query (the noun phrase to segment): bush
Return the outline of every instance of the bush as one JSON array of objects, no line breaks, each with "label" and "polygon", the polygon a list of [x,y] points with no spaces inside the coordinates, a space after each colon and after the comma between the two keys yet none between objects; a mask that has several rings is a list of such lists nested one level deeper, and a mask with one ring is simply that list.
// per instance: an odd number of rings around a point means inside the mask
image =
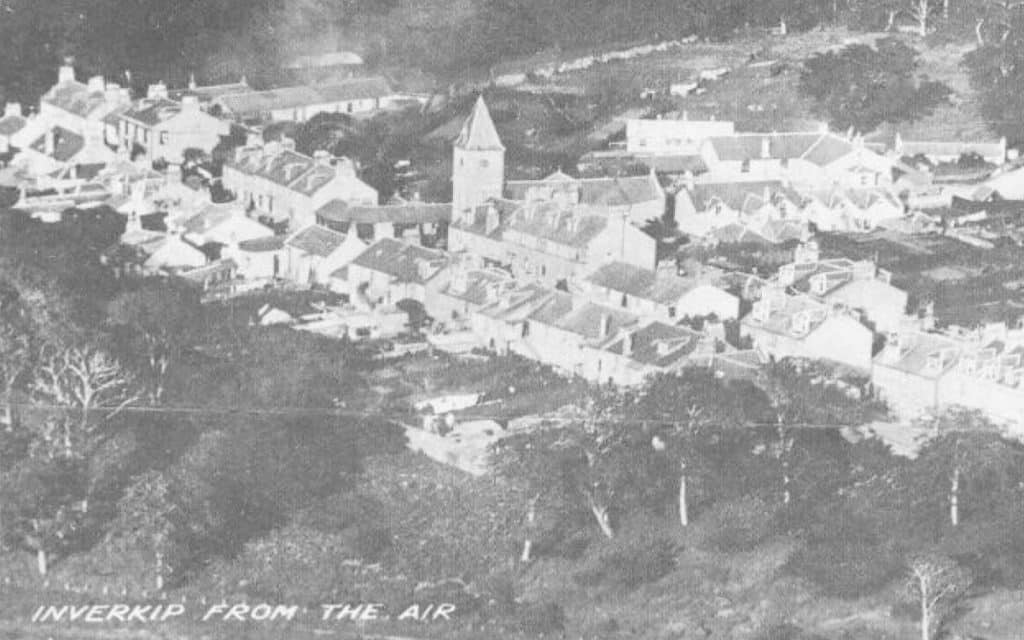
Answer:
[{"label": "bush", "polygon": [[643,584],[655,581],[667,574],[673,569],[675,562],[675,546],[667,539],[658,537],[647,541],[639,541],[623,539],[611,549],[600,552],[585,563],[583,568],[573,576],[578,584],[585,586],[607,585],[627,589],[633,589]]},{"label": "bush", "polygon": [[545,604],[529,604],[522,607],[515,617],[514,628],[520,633],[532,635],[543,635],[563,632],[565,628],[566,617],[562,606],[555,603],[547,603]]},{"label": "bush", "polygon": [[814,542],[799,550],[789,559],[786,569],[794,574],[809,579],[821,588],[827,595],[844,598],[856,598],[876,591],[890,582],[903,570],[899,555],[876,540],[838,538]]},{"label": "bush", "polygon": [[773,533],[778,508],[757,497],[750,496],[734,500],[730,500],[716,504],[700,517],[698,523],[703,544],[722,552],[749,551]]}]

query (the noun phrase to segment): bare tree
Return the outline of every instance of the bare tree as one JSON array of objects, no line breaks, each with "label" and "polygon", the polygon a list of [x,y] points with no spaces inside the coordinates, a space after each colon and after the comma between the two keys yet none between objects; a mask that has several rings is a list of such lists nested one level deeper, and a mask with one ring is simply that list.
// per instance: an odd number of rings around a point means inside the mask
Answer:
[{"label": "bare tree", "polygon": [[969,574],[949,558],[934,554],[924,554],[910,559],[909,565],[908,588],[920,606],[920,640],[932,640],[936,637],[957,603],[964,595],[971,582]]},{"label": "bare tree", "polygon": [[[48,345],[42,348],[31,385],[36,400],[41,404],[50,405],[46,408],[64,409],[72,414],[77,414],[77,426],[84,433],[91,431],[90,420],[95,412],[103,411],[105,420],[111,419],[140,397],[133,376],[119,362],[104,351],[91,346],[60,347]],[[71,447],[70,441],[65,441],[66,446]]]}]

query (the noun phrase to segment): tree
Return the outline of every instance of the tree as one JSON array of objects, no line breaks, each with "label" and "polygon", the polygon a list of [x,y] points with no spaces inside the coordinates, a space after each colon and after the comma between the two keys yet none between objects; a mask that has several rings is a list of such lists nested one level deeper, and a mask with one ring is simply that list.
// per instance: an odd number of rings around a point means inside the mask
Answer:
[{"label": "tree", "polygon": [[0,496],[9,509],[11,517],[10,529],[13,536],[24,546],[36,554],[38,572],[42,576],[47,575],[51,562],[51,557],[68,546],[74,533],[81,527],[83,521],[84,469],[80,461],[64,459],[52,461],[28,458],[21,461],[8,476],[8,480],[0,490]]},{"label": "tree", "polygon": [[109,354],[91,345],[63,346],[48,344],[42,348],[32,377],[31,386],[35,401],[49,414],[42,422],[38,444],[46,449],[47,457],[84,458],[98,440],[102,423],[92,419],[95,412],[103,412],[103,421],[109,421],[139,397],[133,377]]},{"label": "tree", "polygon": [[800,80],[801,91],[815,100],[815,110],[828,118],[831,126],[841,130],[853,128],[861,132],[870,132],[883,122],[896,123],[915,120],[932,112],[935,107],[947,101],[951,91],[944,83],[914,77],[918,66],[918,52],[895,38],[886,38],[878,41],[874,47],[860,44],[851,45],[836,52],[817,54],[806,61]]},{"label": "tree", "polygon": [[149,471],[136,478],[117,503],[117,514],[107,538],[119,548],[139,547],[153,556],[154,587],[159,591],[164,588],[166,578],[171,574],[174,566],[182,527],[180,510],[171,482],[166,475],[157,471]]},{"label": "tree", "polygon": [[155,404],[162,400],[169,366],[177,359],[188,342],[195,317],[201,313],[197,296],[189,289],[146,282],[141,289],[120,293],[108,306],[109,321],[124,330],[122,345],[131,348],[131,353],[140,358],[147,374],[150,400]]},{"label": "tree", "polygon": [[[1011,11],[1004,11],[998,8],[991,10],[979,19],[977,29],[978,47],[964,55],[962,63],[969,72],[971,85],[981,96],[981,112],[991,128],[1001,135],[1006,136],[1011,144],[1021,140],[1020,132],[1024,110],[1024,14],[1023,5],[1018,5]],[[990,25],[990,37],[984,38],[982,28],[984,24]]]},{"label": "tree", "polygon": [[940,415],[931,425],[937,436],[927,444],[910,467],[924,491],[937,486],[946,486],[949,525],[955,527],[961,523],[964,509],[964,498],[969,496],[979,502],[997,493],[996,501],[1017,480],[1016,475],[1010,475],[1019,470],[1023,452],[1020,447],[1001,437],[998,428],[978,412],[956,407]]},{"label": "tree", "polygon": [[916,597],[920,610],[920,628],[921,640],[933,640],[941,630],[943,625],[971,584],[970,574],[948,558],[934,554],[923,554],[909,560],[909,590]]},{"label": "tree", "polygon": [[791,430],[793,426],[825,426],[832,427],[861,425],[884,413],[884,407],[866,395],[866,384],[859,380],[843,380],[821,362],[787,359],[764,368],[757,383],[769,398],[776,427],[774,437],[766,444],[766,451],[780,464],[782,503],[788,505],[792,499],[793,467],[797,462],[796,458],[807,452],[804,448],[796,446]]}]

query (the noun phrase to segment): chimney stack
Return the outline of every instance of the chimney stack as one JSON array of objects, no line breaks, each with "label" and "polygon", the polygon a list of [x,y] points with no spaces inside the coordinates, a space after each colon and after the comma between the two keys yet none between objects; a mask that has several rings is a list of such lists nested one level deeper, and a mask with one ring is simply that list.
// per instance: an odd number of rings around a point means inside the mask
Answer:
[{"label": "chimney stack", "polygon": [[88,81],[87,86],[89,93],[104,93],[106,88],[105,81],[103,76],[96,75],[89,78]]},{"label": "chimney stack", "polygon": [[326,150],[321,149],[314,151],[313,156],[314,159],[318,165],[326,166],[330,166],[331,162],[331,154]]},{"label": "chimney stack", "polygon": [[44,135],[44,154],[48,156],[53,156],[56,144],[56,134],[54,128],[49,128]]},{"label": "chimney stack", "polygon": [[599,334],[599,339],[604,339],[608,337],[610,331],[611,321],[610,315],[607,313],[602,313],[600,317]]},{"label": "chimney stack", "polygon": [[70,61],[65,61],[65,64],[59,67],[58,74],[58,84],[70,83],[75,81],[75,72],[73,67],[70,63]]},{"label": "chimney stack", "polygon": [[193,95],[182,96],[181,102],[182,112],[195,113],[200,111],[199,101],[197,97]]},{"label": "chimney stack", "polygon": [[119,84],[113,83],[107,83],[105,87],[105,98],[106,102],[113,104],[119,103],[121,99],[121,88]]},{"label": "chimney stack", "polygon": [[767,135],[761,137],[761,150],[760,157],[763,159],[767,159],[771,157],[771,138]]},{"label": "chimney stack", "polygon": [[194,91],[197,87],[197,85],[194,72],[190,72],[189,77],[188,85],[188,89]]},{"label": "chimney stack", "polygon": [[168,95],[167,86],[162,82],[148,85],[146,98],[152,100],[161,99],[167,99]]},{"label": "chimney stack", "polygon": [[16,102],[9,102],[5,104],[4,111],[4,117],[22,117],[22,108],[20,103]]}]

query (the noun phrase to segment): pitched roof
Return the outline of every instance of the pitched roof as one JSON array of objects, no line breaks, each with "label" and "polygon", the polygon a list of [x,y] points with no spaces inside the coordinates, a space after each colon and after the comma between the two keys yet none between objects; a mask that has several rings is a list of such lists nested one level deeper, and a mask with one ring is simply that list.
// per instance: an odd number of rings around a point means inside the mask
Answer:
[{"label": "pitched roof", "polygon": [[385,97],[393,93],[387,80],[382,77],[370,77],[366,78],[352,78],[336,83],[315,86],[303,85],[258,91],[247,91],[223,95],[216,99],[228,110],[239,115],[253,115],[276,110],[289,109],[313,105],[354,100],[373,99]]},{"label": "pitched roof", "polygon": [[169,91],[169,97],[174,100],[179,100],[183,97],[189,95],[195,96],[202,101],[207,102],[215,100],[225,95],[244,93],[252,90],[244,79],[235,83],[227,83],[212,85],[198,86],[191,86],[184,88]]},{"label": "pitched roof", "polygon": [[768,181],[749,181],[710,183],[697,183],[687,192],[697,212],[705,212],[717,202],[730,209],[736,211],[749,211],[751,207],[750,199],[756,199],[755,205],[763,207],[766,191],[771,200],[780,197],[795,203],[801,203],[805,200],[800,194],[777,179]]},{"label": "pitched roof", "polygon": [[364,64],[363,58],[356,53],[351,51],[337,51],[320,54],[305,55],[295,58],[286,63],[285,68],[292,69],[322,68],[325,67],[347,65],[360,65]]},{"label": "pitched roof", "polygon": [[584,247],[608,226],[608,217],[585,207],[575,207],[565,208],[555,202],[538,202],[526,204],[514,212],[504,225],[504,235],[511,231],[565,246],[576,247]]},{"label": "pitched roof", "polygon": [[316,256],[327,257],[341,246],[346,239],[346,235],[323,226],[314,224],[306,227],[296,232],[285,240],[285,245]]},{"label": "pitched roof", "polygon": [[238,207],[237,203],[211,203],[202,208],[199,212],[185,220],[183,224],[184,230],[189,233],[202,233],[222,224],[237,215],[244,215],[243,211]]},{"label": "pitched roof", "polygon": [[[285,149],[275,153],[263,153],[258,151],[246,154],[235,160],[230,161],[227,165],[239,171],[265,179],[305,195],[313,195],[338,175],[338,169],[329,165],[321,164],[312,158],[294,151]],[[352,180],[359,180],[353,175]]]},{"label": "pitched roof", "polygon": [[590,178],[576,179],[559,171],[541,180],[507,181],[504,188],[505,197],[512,200],[528,200],[534,192],[545,200],[559,193],[576,193],[580,204],[605,207],[630,206],[664,199],[664,194],[655,176],[649,174],[641,176]]},{"label": "pitched roof", "polygon": [[820,166],[829,164],[851,152],[853,148],[852,143],[834,134],[817,132],[813,133],[773,133],[769,134],[747,133],[707,138],[720,161],[739,161],[761,159],[766,150],[768,159],[793,159],[802,158]]},{"label": "pitched roof", "polygon": [[[900,336],[898,351],[892,348],[882,350],[874,359],[874,365],[897,369],[915,375],[933,378],[940,376],[954,366],[963,350],[961,343],[952,338],[934,333],[916,332]],[[937,369],[928,367],[929,359],[939,365]]]},{"label": "pitched roof", "polygon": [[[696,350],[704,336],[698,332],[682,326],[671,325],[656,321],[628,334],[632,343],[629,358],[638,363],[663,368],[676,364],[685,359]],[[623,354],[625,336],[620,334],[615,340],[605,348],[609,352]]]},{"label": "pitched roof", "polygon": [[[51,157],[60,162],[68,162],[84,148],[84,138],[76,133],[59,126],[55,126],[52,130],[54,138],[54,150]],[[38,138],[30,144],[30,148],[40,153],[46,153],[46,138],[49,132]]]},{"label": "pitched roof", "polygon": [[[638,322],[637,316],[620,310],[592,303],[585,303],[570,310],[552,324],[558,328],[580,335],[589,340],[599,341],[613,338],[620,329],[635,327]],[[607,334],[602,334],[602,322],[607,318]]]},{"label": "pitched roof", "polygon": [[277,251],[284,247],[285,240],[285,236],[269,236],[261,238],[257,238],[243,241],[238,244],[239,250],[253,253]]},{"label": "pitched roof", "polygon": [[388,81],[384,77],[376,76],[374,77],[366,77],[352,78],[335,83],[315,87],[316,91],[325,101],[332,102],[373,99],[385,97],[393,93]]},{"label": "pitched roof", "polygon": [[172,118],[180,113],[182,107],[180,103],[167,99],[155,99],[153,100],[143,100],[128,108],[117,113],[119,117],[127,118],[148,126],[154,126]]},{"label": "pitched roof", "polygon": [[428,224],[451,221],[451,204],[439,203],[412,202],[389,205],[375,206],[349,205],[341,200],[336,199],[328,202],[316,211],[317,218],[326,222],[342,223],[347,222],[369,224],[387,223],[398,224]]},{"label": "pitched roof", "polygon": [[602,266],[585,279],[594,285],[643,299],[650,300],[663,304],[673,304],[689,291],[701,284],[697,279],[680,277],[674,273],[657,272],[621,262],[611,262]]},{"label": "pitched roof", "polygon": [[431,278],[447,264],[447,258],[444,252],[405,243],[394,239],[384,238],[371,245],[353,260],[352,264],[396,277],[401,282],[422,283]]},{"label": "pitched roof", "polygon": [[89,116],[100,109],[107,102],[104,92],[90,92],[87,85],[76,81],[58,83],[42,96],[41,101],[84,118]]},{"label": "pitched roof", "polygon": [[22,116],[12,115],[1,118],[0,121],[0,135],[8,136],[16,133],[26,126],[28,120]]},{"label": "pitched roof", "polygon": [[471,269],[462,274],[453,274],[450,282],[441,291],[446,295],[480,305],[488,301],[488,287],[502,287],[509,289],[515,286],[514,280],[505,272],[494,269]]},{"label": "pitched roof", "polygon": [[466,120],[455,143],[456,147],[467,150],[505,150],[501,141],[482,95],[476,101],[472,113]]}]

